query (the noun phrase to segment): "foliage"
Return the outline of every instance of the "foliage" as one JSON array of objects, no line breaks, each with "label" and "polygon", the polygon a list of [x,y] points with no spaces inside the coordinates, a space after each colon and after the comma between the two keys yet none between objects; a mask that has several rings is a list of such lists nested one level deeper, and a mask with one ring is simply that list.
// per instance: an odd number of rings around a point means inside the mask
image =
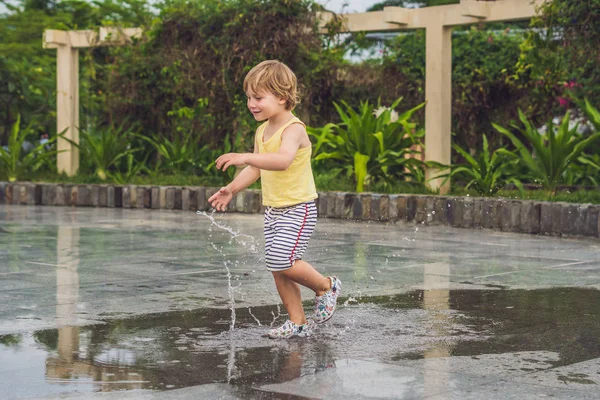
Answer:
[{"label": "foliage", "polygon": [[342,121],[341,125],[330,123],[321,128],[309,128],[308,133],[316,139],[314,150],[315,161],[328,160],[335,160],[334,165],[340,165],[356,180],[356,192],[363,192],[365,183],[371,179],[389,182],[400,177],[411,176],[411,170],[422,168],[422,163],[418,158],[408,157],[418,152],[413,148],[421,143],[417,140],[423,136],[423,131],[417,128],[416,123],[412,122],[411,118],[416,111],[425,105],[419,105],[399,115],[393,110],[401,103],[402,97],[394,102],[390,108],[381,108],[375,110],[373,105],[363,101],[357,111],[343,101],[343,108],[336,103],[335,106]]},{"label": "foliage", "polygon": [[114,129],[106,128],[98,128],[94,127],[80,130],[79,134],[81,141],[79,143],[66,139],[80,150],[80,159],[86,163],[79,167],[84,171],[92,171],[103,182],[110,176],[111,172],[116,170],[120,159],[141,150],[138,148],[131,148],[130,140],[132,136],[131,132],[124,129],[123,125]]},{"label": "foliage", "polygon": [[7,334],[3,335],[0,335],[0,344],[4,345],[6,347],[19,347],[20,343],[22,342],[23,338],[21,334]]},{"label": "foliage", "polygon": [[[17,120],[13,124],[6,148],[0,146],[0,173],[8,178],[9,182],[13,182],[23,177],[25,173],[37,171],[42,167],[50,164],[55,158],[57,151],[48,149],[56,139],[56,137],[51,138],[45,143],[32,144],[26,140],[31,137],[31,126],[21,129],[20,116],[17,116]],[[26,150],[28,144],[32,147]]]},{"label": "foliage", "polygon": [[509,138],[515,147],[521,162],[525,165],[535,180],[541,184],[548,191],[555,193],[557,186],[565,181],[565,176],[572,163],[576,162],[588,146],[600,137],[600,131],[587,137],[580,135],[577,131],[577,127],[569,128],[570,112],[566,113],[559,126],[554,126],[551,120],[547,125],[548,129],[545,135],[541,135],[528,118],[519,109],[519,117],[524,129],[512,123],[513,128],[518,130],[525,139],[530,148],[524,145],[518,137],[506,128],[493,124],[494,128]]},{"label": "foliage", "polygon": [[[596,0],[583,1],[577,0],[553,0],[542,5],[536,18],[532,19],[533,30],[529,31],[527,40],[523,43],[521,56],[518,67],[521,72],[519,76],[536,82],[536,90],[531,93],[533,102],[553,109],[555,114],[568,104],[566,90],[575,88],[580,96],[586,96],[595,104],[600,103],[600,49],[597,45],[600,40],[600,28],[597,22],[600,18],[600,2]],[[545,92],[540,95],[539,88]],[[549,98],[551,103],[543,101]]]},{"label": "foliage", "polygon": [[[315,182],[317,190],[326,192],[329,191],[354,192],[356,188],[356,183],[354,179],[346,175],[342,167],[315,171]],[[397,180],[390,183],[382,182],[371,182],[369,188],[371,192],[392,194],[394,193],[432,194],[431,190],[424,184],[419,182],[409,182]]]},{"label": "foliage", "polygon": [[[318,7],[310,1],[284,0],[267,0],[260,2],[249,0],[237,0],[192,2],[181,0],[172,0],[159,5],[160,17],[148,30],[145,39],[132,46],[111,49],[112,55],[106,90],[109,114],[118,121],[125,115],[132,116],[142,123],[142,132],[155,132],[156,136],[171,139],[183,119],[186,129],[192,131],[212,148],[222,144],[227,134],[235,151],[245,151],[251,148],[255,122],[246,107],[246,98],[242,88],[243,79],[249,69],[265,59],[280,59],[294,70],[299,80],[302,101],[297,110],[303,120],[317,119],[323,104],[330,104],[330,87],[336,80],[336,65],[341,62],[344,53],[326,45],[327,39],[319,32],[314,15]],[[198,109],[199,100],[204,104]]]},{"label": "foliage", "polygon": [[[151,16],[147,3],[142,0],[103,0],[99,2],[88,2],[73,0],[56,1],[50,0],[29,1],[25,0],[2,2],[8,11],[0,16],[0,145],[7,144],[10,128],[19,114],[24,124],[30,125],[32,130],[39,135],[44,134],[52,135],[56,130],[56,51],[43,48],[41,44],[42,35],[45,29],[95,29],[99,26],[117,24],[124,26],[142,26]],[[84,117],[89,106],[95,110],[101,110],[102,95],[98,95],[98,87],[90,84],[87,79],[82,79],[80,93]],[[91,52],[82,51],[87,61],[82,63],[82,77],[87,78],[91,72],[89,67],[99,67],[105,50],[97,50],[97,56],[91,56]]]},{"label": "foliage", "polygon": [[[554,194],[543,190],[525,190],[524,192],[511,190],[502,190],[497,193],[498,197],[510,198],[528,200],[564,202],[586,204],[600,204],[600,191],[596,190],[572,189],[570,190],[565,189],[561,190],[557,190]],[[452,194],[457,195],[466,195],[462,190]]]},{"label": "foliage", "polygon": [[578,102],[581,109],[587,117],[589,121],[595,128],[596,132],[600,132],[600,111],[592,105],[588,99],[586,99],[582,102]]},{"label": "foliage", "polygon": [[[452,107],[452,131],[457,133],[454,141],[464,149],[481,148],[482,134],[486,134],[493,148],[502,145],[503,138],[491,126],[492,121],[517,119],[517,107],[524,108],[533,120],[547,119],[548,107],[532,106],[530,93],[537,83],[528,78],[527,71],[519,75],[517,65],[521,52],[520,47],[526,34],[520,29],[507,28],[497,31],[488,31],[477,26],[463,29],[456,29],[453,34]],[[425,101],[425,30],[404,33],[383,42],[378,59],[346,68],[347,73],[343,78],[346,87],[337,96],[347,99],[373,99],[380,96],[385,103],[403,95],[408,106],[414,106]],[[421,121],[425,115],[418,112],[417,116]]]},{"label": "foliage", "polygon": [[152,146],[159,156],[156,161],[157,169],[162,171],[177,172],[182,172],[186,171],[190,172],[195,163],[196,144],[191,134],[176,135],[172,141],[164,137],[155,139],[148,136],[136,135],[146,141]]},{"label": "foliage", "polygon": [[226,135],[223,150],[213,150],[208,145],[200,146],[197,141],[191,133],[185,133],[177,136],[172,140],[165,138],[152,138],[138,134],[136,136],[149,143],[157,153],[154,170],[145,169],[151,175],[155,175],[159,173],[177,173],[198,174],[206,176],[226,176],[232,179],[235,172],[234,168],[224,172],[218,170],[214,167],[215,161],[221,154],[231,152],[232,147]]},{"label": "foliage", "polygon": [[451,171],[435,178],[445,177],[444,183],[448,179],[455,177],[464,177],[468,180],[465,189],[474,188],[479,195],[486,196],[493,196],[508,183],[512,183],[522,189],[522,186],[519,180],[509,175],[512,165],[518,161],[513,154],[505,149],[499,149],[493,152],[490,151],[487,137],[483,134],[483,147],[478,157],[473,157],[466,151],[454,143],[453,148],[465,159],[467,163],[452,166]]},{"label": "foliage", "polygon": [[141,174],[146,168],[145,163],[146,159],[141,162],[136,161],[134,155],[131,153],[127,153],[126,158],[125,168],[123,171],[119,170],[114,171],[111,175],[112,181],[115,183],[124,185],[129,183],[133,181],[135,177]]}]

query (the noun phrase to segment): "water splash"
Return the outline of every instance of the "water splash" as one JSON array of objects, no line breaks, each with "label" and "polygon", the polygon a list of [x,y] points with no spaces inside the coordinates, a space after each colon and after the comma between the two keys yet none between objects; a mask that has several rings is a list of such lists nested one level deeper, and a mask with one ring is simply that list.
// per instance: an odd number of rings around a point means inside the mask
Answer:
[{"label": "water splash", "polygon": [[[234,337],[234,332],[236,320],[235,290],[232,284],[232,275],[229,267],[231,263],[224,254],[223,249],[218,247],[215,243],[211,241],[212,246],[223,258],[223,262],[226,272],[228,292],[231,312],[231,318],[229,330],[229,335],[230,343],[229,354],[227,364],[227,382],[230,383],[236,368],[235,364],[236,360],[236,347]],[[229,244],[233,243],[234,240],[254,254],[258,254],[258,245],[256,239],[249,235],[244,234],[234,230],[230,227],[215,220],[214,215],[214,210],[211,214],[198,210],[196,215],[202,215],[209,219],[211,224],[208,229],[211,233],[213,226],[225,231],[230,235]],[[260,327],[261,323],[258,319],[254,317]]]},{"label": "water splash", "polygon": [[196,215],[201,215],[207,217],[211,223],[211,225],[208,230],[211,231],[213,226],[214,226],[229,233],[230,235],[230,239],[229,243],[232,243],[234,239],[239,243],[248,249],[254,254],[258,254],[258,244],[255,238],[249,235],[243,234],[224,224],[218,222],[214,217],[214,211],[209,214],[203,211],[198,210]]},{"label": "water splash", "polygon": [[[231,276],[232,278],[231,272],[229,268],[229,261],[225,259],[223,263],[226,270],[227,281],[228,285],[228,292],[230,303],[231,314],[230,331],[234,330],[236,317],[235,306],[235,302],[234,291],[233,287],[231,283]],[[218,252],[223,255],[222,250],[217,247],[214,243],[211,243],[213,248]]]}]

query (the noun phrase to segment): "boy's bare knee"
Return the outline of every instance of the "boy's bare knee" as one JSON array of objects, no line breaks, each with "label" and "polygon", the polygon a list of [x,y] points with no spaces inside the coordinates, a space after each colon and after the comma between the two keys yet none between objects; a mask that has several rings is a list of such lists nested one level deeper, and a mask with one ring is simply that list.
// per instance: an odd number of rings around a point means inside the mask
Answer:
[{"label": "boy's bare knee", "polygon": [[271,271],[273,276],[276,281],[284,280],[287,278],[285,274],[286,271],[285,270],[283,271]]}]

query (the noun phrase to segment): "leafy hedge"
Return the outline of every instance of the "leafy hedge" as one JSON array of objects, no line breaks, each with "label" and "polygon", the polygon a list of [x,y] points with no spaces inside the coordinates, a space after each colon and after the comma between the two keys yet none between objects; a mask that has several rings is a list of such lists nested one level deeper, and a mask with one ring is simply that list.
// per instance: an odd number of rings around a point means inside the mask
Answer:
[{"label": "leafy hedge", "polygon": [[246,97],[242,90],[243,78],[250,68],[265,59],[278,59],[289,65],[298,76],[302,101],[297,111],[309,121],[324,104],[331,108],[331,90],[343,53],[324,46],[323,38],[318,32],[314,4],[308,1],[286,0],[270,0],[262,2],[242,0],[192,2],[177,0],[163,4],[159,18],[149,29],[146,40],[136,45],[113,50],[107,89],[108,94],[107,111],[116,121],[128,118],[139,123],[143,134],[153,134],[170,138],[181,133],[192,132],[204,143],[220,145],[227,134],[232,134],[230,139],[234,148],[250,148],[255,124],[246,107]]}]

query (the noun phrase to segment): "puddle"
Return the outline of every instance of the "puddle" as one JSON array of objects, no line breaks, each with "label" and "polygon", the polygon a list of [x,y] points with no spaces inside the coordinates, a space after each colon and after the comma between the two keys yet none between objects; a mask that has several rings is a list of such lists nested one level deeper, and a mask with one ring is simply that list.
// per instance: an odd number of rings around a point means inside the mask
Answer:
[{"label": "puddle", "polygon": [[[41,396],[55,393],[127,390],[167,390],[194,386],[229,382],[229,387],[242,398],[255,395],[255,389],[262,385],[281,383],[333,368],[338,360],[358,359],[401,365],[427,358],[466,357],[474,363],[490,354],[501,355],[503,368],[524,373],[567,365],[600,357],[600,292],[595,290],[558,288],[546,290],[446,290],[416,291],[400,295],[344,299],[332,323],[320,327],[311,338],[282,341],[269,340],[261,336],[269,326],[284,322],[276,307],[237,308],[236,313],[236,328],[230,332],[231,312],[226,309],[205,309],[149,315],[134,318],[108,319],[102,324],[37,331],[32,333],[0,336],[0,387],[4,393],[17,397],[15,390],[28,396]],[[557,377],[566,382],[589,383],[589,377],[566,373]],[[521,353],[518,362],[509,355]]]}]

